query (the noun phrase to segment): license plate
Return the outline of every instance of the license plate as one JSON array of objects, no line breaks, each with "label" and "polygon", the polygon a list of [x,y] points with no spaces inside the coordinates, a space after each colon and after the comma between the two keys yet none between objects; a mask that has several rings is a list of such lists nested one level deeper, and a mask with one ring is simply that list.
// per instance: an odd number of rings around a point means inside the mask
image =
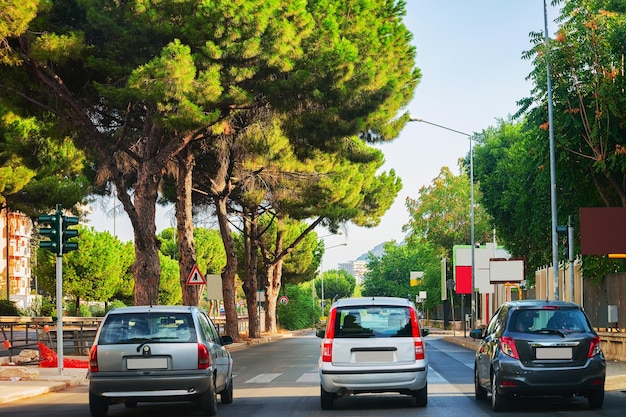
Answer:
[{"label": "license plate", "polygon": [[572,348],[566,347],[546,347],[542,348],[536,348],[536,359],[565,359],[567,360],[572,359]]},{"label": "license plate", "polygon": [[167,358],[128,358],[127,361],[127,369],[131,370],[138,369],[167,369]]},{"label": "license plate", "polygon": [[355,356],[355,362],[359,363],[370,362],[392,362],[394,358],[394,355],[392,351],[358,351],[354,352]]}]

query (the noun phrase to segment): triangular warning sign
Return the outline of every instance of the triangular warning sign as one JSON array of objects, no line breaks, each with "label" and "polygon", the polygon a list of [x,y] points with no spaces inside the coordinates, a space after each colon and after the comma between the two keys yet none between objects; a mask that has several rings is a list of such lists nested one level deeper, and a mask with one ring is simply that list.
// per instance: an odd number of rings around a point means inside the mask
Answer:
[{"label": "triangular warning sign", "polygon": [[206,285],[206,281],[204,277],[200,271],[197,265],[194,265],[194,266],[186,281],[186,285]]}]

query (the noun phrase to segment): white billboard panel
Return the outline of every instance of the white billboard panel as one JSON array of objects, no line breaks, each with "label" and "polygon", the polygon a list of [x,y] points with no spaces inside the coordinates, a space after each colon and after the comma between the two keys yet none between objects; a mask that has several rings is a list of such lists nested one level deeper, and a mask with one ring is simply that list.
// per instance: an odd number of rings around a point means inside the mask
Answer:
[{"label": "white billboard panel", "polygon": [[489,275],[490,283],[494,284],[498,284],[510,282],[521,282],[524,278],[524,259],[491,259],[489,265],[490,274]]}]

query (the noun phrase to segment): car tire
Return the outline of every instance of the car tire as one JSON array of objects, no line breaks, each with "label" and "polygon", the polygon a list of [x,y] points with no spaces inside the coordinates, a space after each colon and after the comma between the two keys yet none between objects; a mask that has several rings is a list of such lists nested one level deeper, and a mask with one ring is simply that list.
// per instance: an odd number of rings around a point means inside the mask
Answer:
[{"label": "car tire", "polygon": [[335,396],[333,393],[327,392],[320,384],[320,404],[322,409],[325,410],[332,410],[334,407],[334,402]]},{"label": "car tire", "polygon": [[415,407],[426,407],[428,398],[427,395],[428,388],[427,384],[421,389],[413,392],[414,402]]},{"label": "car tire", "polygon": [[605,393],[604,389],[596,391],[594,391],[590,392],[587,397],[589,409],[593,409],[592,410],[601,408],[603,405]]},{"label": "car tire", "polygon": [[492,410],[495,411],[502,411],[506,409],[508,404],[507,403],[507,397],[502,394],[498,392],[497,385],[497,380],[495,374],[492,378],[491,400]]},{"label": "car tire", "polygon": [[209,386],[206,392],[203,393],[200,398],[200,404],[201,414],[207,416],[215,416],[217,413],[217,395],[215,385],[215,381],[213,376],[211,376]]},{"label": "car tire", "polygon": [[89,407],[90,413],[92,417],[106,417],[107,413],[108,413],[109,401],[105,398],[101,396],[94,394],[90,392],[89,395]]},{"label": "car tire", "polygon": [[474,374],[475,396],[476,400],[481,401],[486,400],[488,395],[488,393],[486,389],[480,385],[478,370],[476,366],[474,369]]},{"label": "car tire", "polygon": [[224,404],[231,404],[233,401],[233,385],[232,378],[231,378],[227,386],[220,394],[221,403]]}]

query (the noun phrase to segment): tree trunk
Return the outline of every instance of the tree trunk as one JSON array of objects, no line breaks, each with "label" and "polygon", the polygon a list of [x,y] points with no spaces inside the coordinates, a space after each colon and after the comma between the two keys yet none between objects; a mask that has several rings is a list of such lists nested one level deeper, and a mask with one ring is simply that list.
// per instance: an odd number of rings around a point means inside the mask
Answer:
[{"label": "tree trunk", "polygon": [[126,203],[122,201],[127,212],[132,211],[135,215],[129,217],[133,226],[134,236],[135,260],[132,269],[135,282],[134,305],[158,305],[158,295],[160,280],[160,264],[158,246],[158,240],[156,236],[156,205],[158,190],[158,186],[162,176],[156,174],[151,167],[155,161],[146,161],[137,166],[137,180],[134,192],[133,207],[127,208]]},{"label": "tree trunk", "polygon": [[187,280],[197,261],[195,250],[195,243],[193,233],[194,228],[192,218],[192,175],[194,163],[194,157],[189,145],[177,156],[177,165],[178,169],[177,182],[176,216],[177,226],[177,241],[178,251],[179,273],[183,305],[194,306],[199,306],[200,297],[205,287],[204,285],[187,285]]},{"label": "tree trunk", "polygon": [[230,179],[230,175],[232,168],[230,153],[230,142],[228,136],[221,136],[216,143],[216,173],[211,182],[211,194],[213,199],[220,232],[226,255],[226,265],[221,274],[222,282],[222,287],[226,320],[226,328],[225,333],[232,336],[236,341],[240,341],[238,317],[236,307],[236,293],[235,280],[238,264],[237,255],[231,229],[228,219],[227,202],[233,188]]},{"label": "tree trunk", "polygon": [[237,341],[241,340],[239,333],[238,318],[236,308],[236,296],[235,279],[238,262],[233,238],[227,216],[227,197],[214,197],[216,213],[227,260],[226,265],[222,273],[222,286],[226,319],[226,334],[230,335]]},{"label": "tree trunk", "polygon": [[266,310],[265,308],[266,320],[265,326],[268,333],[273,334],[277,333],[278,326],[277,325],[277,318],[276,314],[277,300],[280,293],[282,277],[282,267],[283,261],[280,259],[272,264],[267,270],[267,282],[265,290],[266,296]]},{"label": "tree trunk", "polygon": [[243,285],[243,289],[246,296],[249,325],[249,338],[260,338],[260,318],[257,309],[257,294],[258,284],[257,280],[258,248],[257,238],[258,230],[258,219],[254,213],[248,217],[244,215],[244,236],[245,270],[245,277]]}]

